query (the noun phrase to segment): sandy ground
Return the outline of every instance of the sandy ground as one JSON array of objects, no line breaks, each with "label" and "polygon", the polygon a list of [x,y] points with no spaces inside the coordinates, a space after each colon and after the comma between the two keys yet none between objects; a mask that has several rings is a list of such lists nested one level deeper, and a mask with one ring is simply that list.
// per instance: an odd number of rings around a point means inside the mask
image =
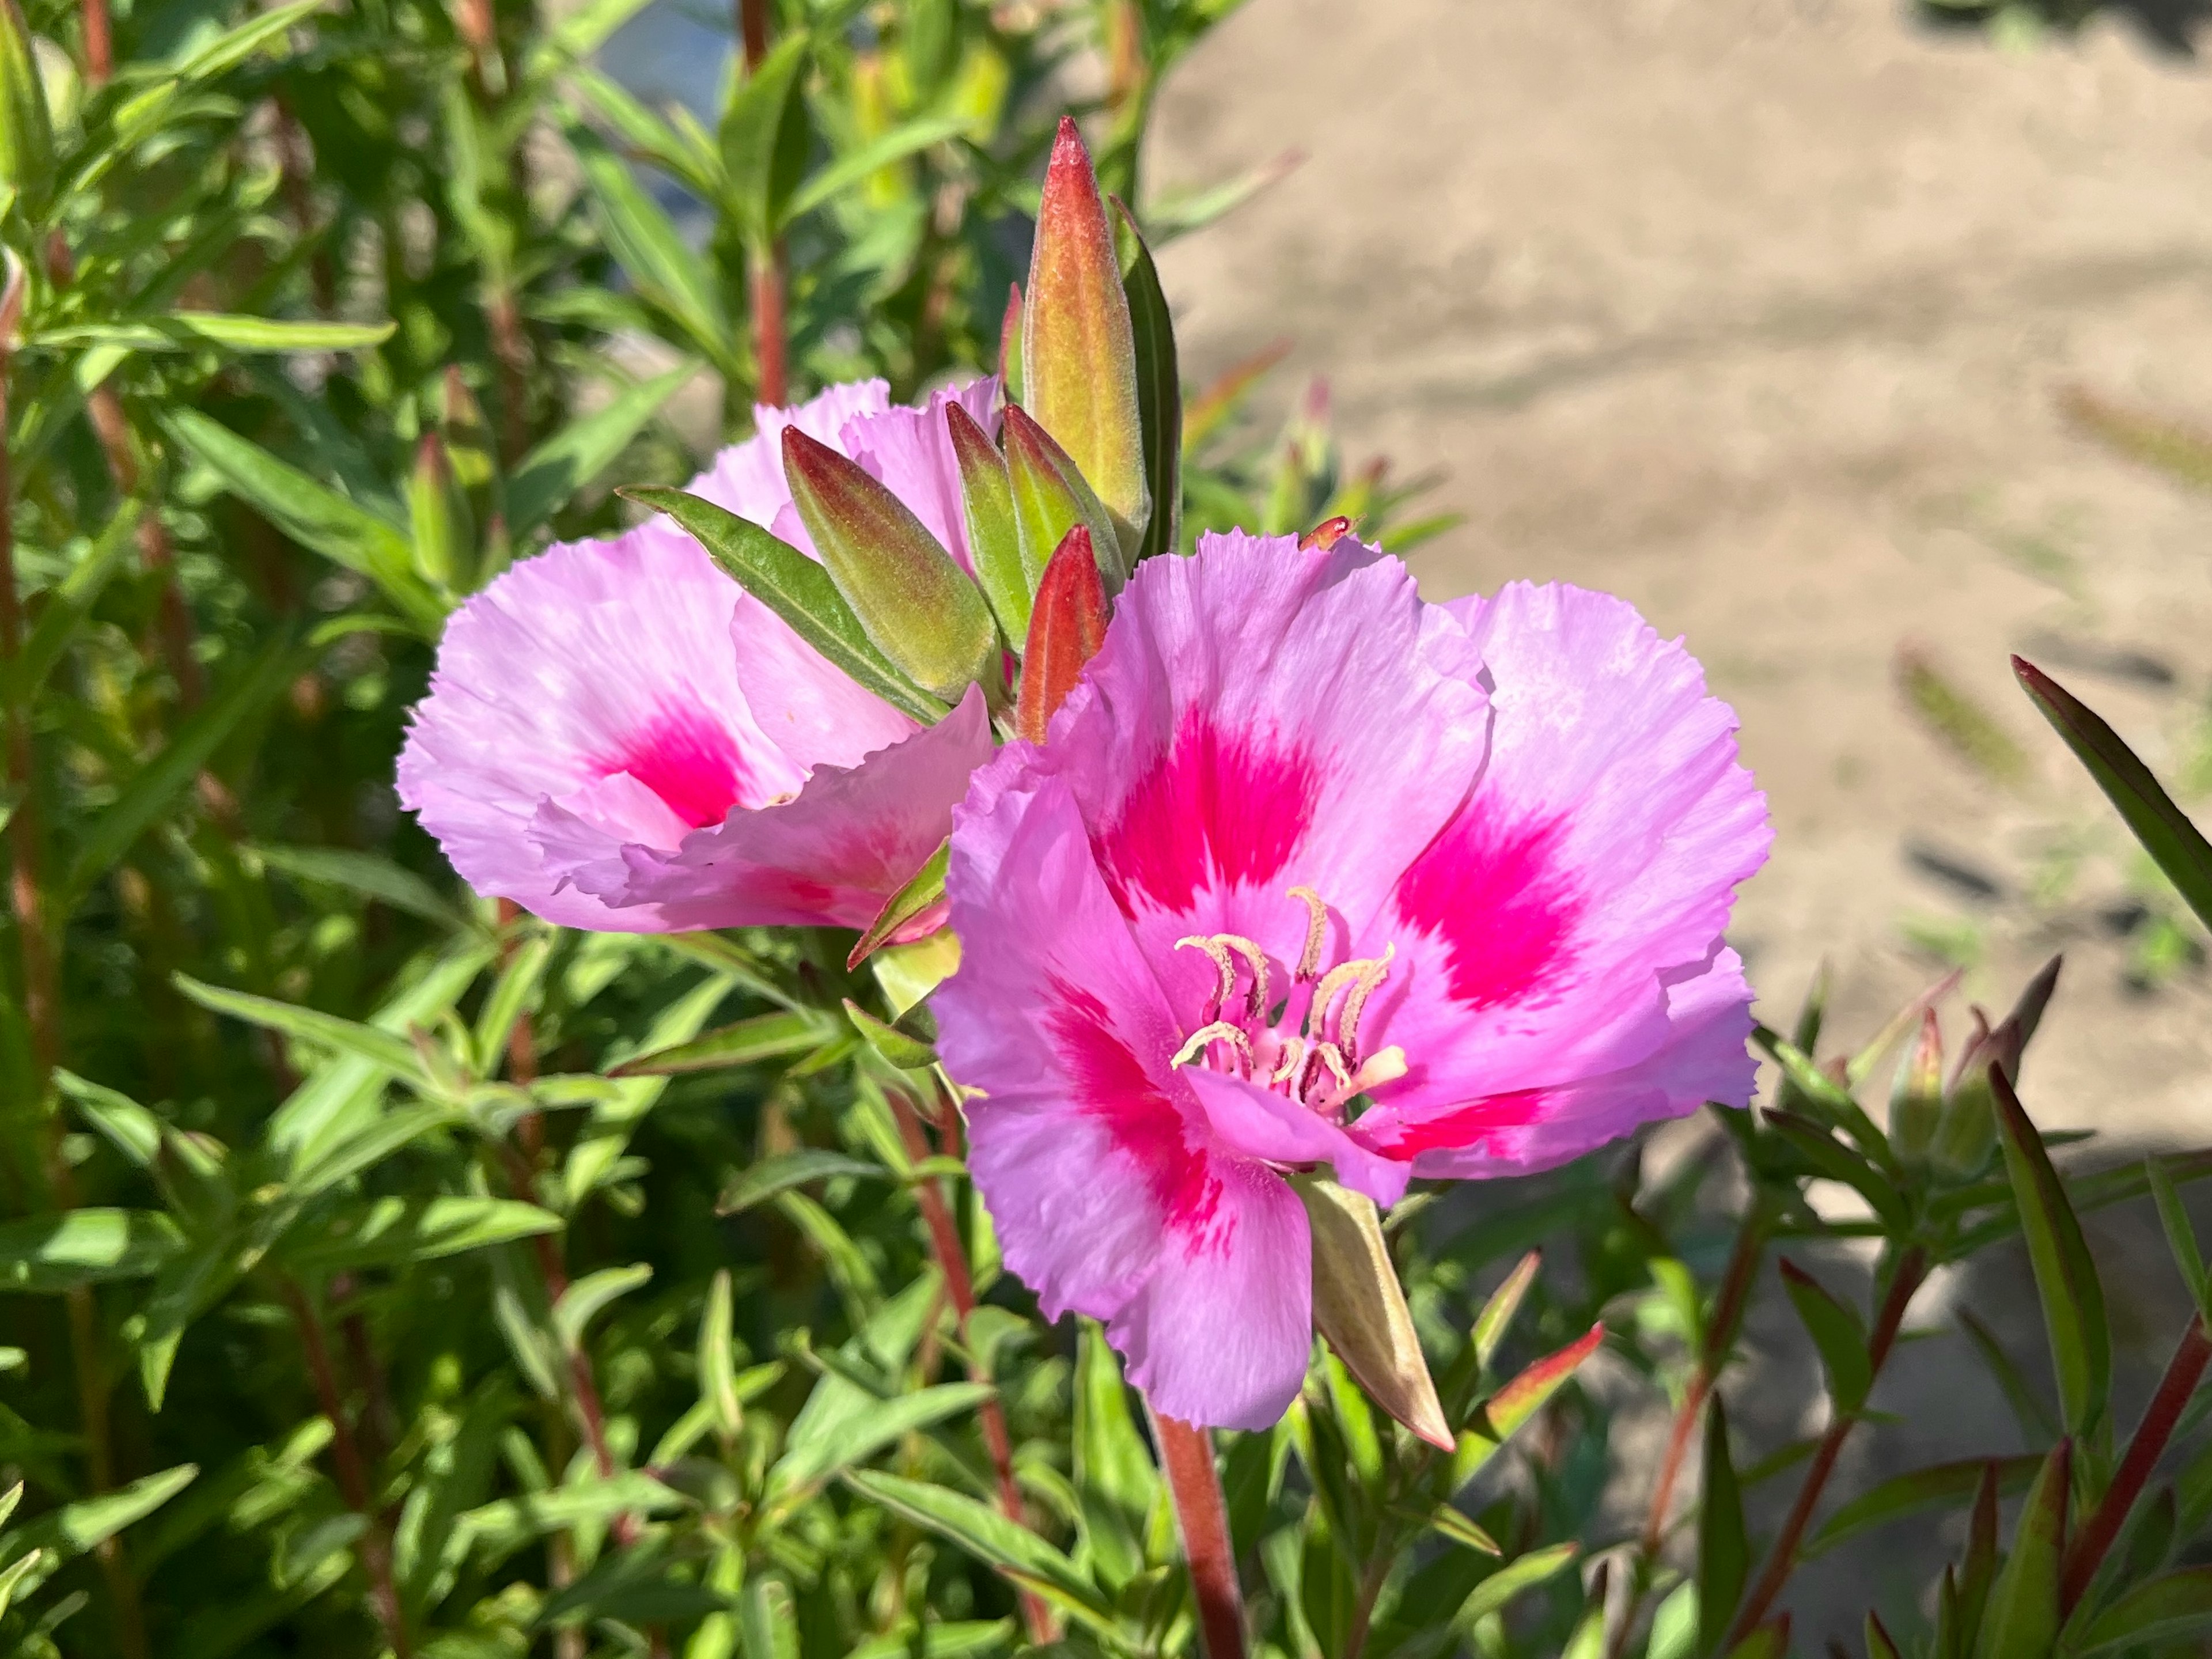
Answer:
[{"label": "sandy ground", "polygon": [[[2100,803],[2009,680],[2008,652],[2036,654],[2166,768],[2179,764],[2212,678],[2212,502],[2080,436],[2056,407],[2069,384],[2212,423],[2212,81],[2117,22],[2024,52],[1926,28],[1872,0],[1252,0],[1186,65],[1166,99],[1151,168],[1159,188],[1224,178],[1295,145],[1304,166],[1237,216],[1165,251],[1189,372],[1201,378],[1283,334],[1297,341],[1291,374],[1328,376],[1347,447],[1447,475],[1437,498],[1468,522],[1414,556],[1440,597],[1525,576],[1612,588],[1690,643],[1742,717],[1744,753],[1768,790],[1779,834],[1772,864],[1746,891],[1736,930],[1771,1019],[1786,1019],[1819,960],[1833,963],[1839,1026],[1863,1033],[1942,967],[1927,936],[1973,963],[1967,994],[1998,1005],[2051,949],[2069,951],[2069,979],[2033,1068],[2032,1111],[2133,1140],[2212,1141],[2212,991],[2197,971],[2148,996],[2128,984],[2127,872]],[[1894,661],[1914,641],[2027,752],[2028,775],[2005,787],[1965,767],[1905,706]],[[2091,854],[2054,895],[2054,855],[2076,847]]]},{"label": "sandy ground", "polygon": [[[1528,576],[1613,588],[1689,642],[1741,716],[1744,753],[1768,790],[1779,834],[1771,865],[1746,891],[1735,929],[1772,1022],[1785,1022],[1820,960],[1836,971],[1835,1027],[1862,1036],[1954,957],[1971,963],[1966,995],[1999,1007],[2051,950],[2068,952],[2067,978],[2027,1068],[2027,1103],[2045,1125],[2096,1127],[2107,1151],[2212,1141],[2212,983],[2194,966],[2148,991],[2132,981],[2134,875],[2110,814],[2010,681],[2008,652],[2037,656],[2170,774],[2185,763],[2212,687],[2212,500],[2110,453],[2068,425],[2057,398],[2070,385],[2212,426],[2212,76],[2118,22],[2021,52],[1925,28],[1875,0],[1254,0],[1193,58],[1168,95],[1151,165],[1156,188],[1218,179],[1297,145],[1305,165],[1231,221],[1166,250],[1188,373],[1201,379],[1283,334],[1295,337],[1294,371],[1328,376],[1347,447],[1447,474],[1437,498],[1468,520],[1414,558],[1437,597]],[[1838,1492],[1930,1460],[2020,1449],[2001,1397],[1954,1336],[1908,1346],[1876,1401],[1901,1418],[1848,1457]],[[2154,1222],[2122,1214],[2094,1228],[2130,1376],[2119,1415],[2130,1424],[2182,1314]],[[1942,1528],[1900,1529],[1816,1565],[1796,1595],[1801,1653],[1856,1636],[1861,1608],[1909,1601]],[[1908,708],[1896,672],[1902,648],[1920,648],[2024,753],[2024,775],[2008,785],[1969,768]],[[1759,1449],[1818,1424],[1802,1337],[1772,1304],[1753,1320],[1766,1358],[1735,1389],[1739,1422]],[[1975,1306],[2039,1373],[2042,1340],[2023,1261],[2003,1253],[1923,1295],[1916,1325]]]}]

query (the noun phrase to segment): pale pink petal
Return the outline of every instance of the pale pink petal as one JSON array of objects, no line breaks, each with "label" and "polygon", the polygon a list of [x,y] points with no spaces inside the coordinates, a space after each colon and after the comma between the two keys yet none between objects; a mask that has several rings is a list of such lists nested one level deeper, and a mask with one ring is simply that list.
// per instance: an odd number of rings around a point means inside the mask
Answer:
[{"label": "pale pink petal", "polygon": [[1378,1154],[1321,1115],[1279,1093],[1241,1078],[1193,1065],[1181,1073],[1197,1096],[1217,1146],[1246,1158],[1290,1166],[1329,1164],[1340,1183],[1360,1192],[1386,1209],[1401,1198],[1413,1172],[1410,1164]]},{"label": "pale pink petal", "polygon": [[935,391],[921,408],[901,406],[852,418],[841,434],[842,452],[891,490],[965,570],[974,571],[966,534],[960,471],[946,422],[946,406],[957,401],[987,434],[996,434],[999,418],[999,383],[993,376]]},{"label": "pale pink petal", "polygon": [[917,731],[851,767],[818,766],[793,799],[732,812],[721,823],[691,832],[675,850],[637,843],[622,847],[617,859],[575,871],[575,884],[612,905],[649,911],[662,927],[687,929],[823,924],[864,928],[945,840],[971,772],[991,757],[993,739],[981,690],[975,687],[938,726]]},{"label": "pale pink petal", "polygon": [[1659,1052],[1674,1030],[1666,988],[1713,959],[1739,883],[1762,864],[1771,838],[1763,796],[1736,758],[1734,713],[1706,693],[1699,667],[1678,641],[1662,642],[1625,601],[1570,587],[1512,585],[1493,599],[1456,605],[1495,678],[1490,764],[1456,818],[1406,872],[1382,927],[1401,952],[1389,986],[1370,1011],[1372,1041],[1402,1046],[1412,1071],[1383,1096],[1383,1115],[1361,1121],[1368,1133],[1492,1096],[1561,1086],[1631,1067]]},{"label": "pale pink petal", "polygon": [[741,590],[731,618],[729,647],[740,666],[750,707],[759,729],[785,756],[800,776],[816,766],[854,767],[866,757],[900,741],[918,729],[914,720],[858,684],[824,658],[762,602]]},{"label": "pale pink petal", "polygon": [[1212,1212],[1201,1226],[1167,1231],[1152,1278],[1109,1325],[1109,1335],[1126,1357],[1127,1378],[1166,1416],[1209,1426],[1263,1431],[1278,1421],[1300,1391],[1312,1348],[1310,1237],[1303,1203],[1279,1176],[1258,1164],[1218,1158],[1211,1161],[1219,1176]]},{"label": "pale pink petal", "polygon": [[[778,514],[793,499],[782,467],[782,432],[791,427],[834,448],[846,424],[856,416],[878,413],[890,406],[887,383],[876,380],[832,385],[807,403],[787,408],[763,404],[755,406],[756,432],[751,438],[725,449],[686,489],[763,527],[773,527]],[[792,543],[811,553],[811,540]]]},{"label": "pale pink petal", "polygon": [[1750,994],[1737,954],[1723,948],[1707,969],[1667,988],[1670,1029],[1662,1048],[1632,1067],[1597,1077],[1474,1102],[1397,1128],[1386,1151],[1415,1159],[1414,1172],[1423,1177],[1468,1178],[1536,1171],[1555,1166],[1631,1133],[1646,1123],[1686,1115],[1708,1103],[1740,1106],[1751,1097],[1756,1067],[1747,1046],[1753,1027]]},{"label": "pale pink petal", "polygon": [[732,805],[769,799],[796,787],[805,775],[755,723],[728,641],[739,592],[689,538],[657,520],[612,542],[558,545],[503,574],[449,620],[428,696],[416,709],[398,769],[399,793],[473,888],[514,900],[566,926],[628,927],[567,884],[566,852],[550,861],[534,826],[542,803],[566,801],[571,816],[608,843],[720,820]]}]

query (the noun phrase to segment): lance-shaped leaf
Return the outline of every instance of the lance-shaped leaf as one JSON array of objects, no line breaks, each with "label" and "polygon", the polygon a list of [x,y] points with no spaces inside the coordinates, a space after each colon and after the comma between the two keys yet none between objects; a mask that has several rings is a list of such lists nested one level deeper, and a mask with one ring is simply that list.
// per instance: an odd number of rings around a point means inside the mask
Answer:
[{"label": "lance-shaped leaf", "polygon": [[842,1004],[850,1021],[861,1037],[879,1057],[896,1069],[910,1071],[923,1070],[936,1063],[937,1055],[929,1042],[900,1026],[883,1020],[847,998]]},{"label": "lance-shaped leaf", "polygon": [[1016,404],[1022,402],[1024,389],[1022,373],[1023,327],[1024,304],[1023,291],[1018,283],[1010,286],[1009,298],[1003,315],[998,370],[1006,401]]},{"label": "lance-shaped leaf", "polygon": [[2135,1651],[2168,1651],[2171,1644],[2200,1641],[2212,1631],[2212,1566],[2197,1566],[2164,1574],[2128,1589],[2069,1643],[2067,1651],[2076,1659],[2089,1659],[2089,1656]]},{"label": "lance-shaped leaf", "polygon": [[1703,1494],[1699,1509],[1696,1576],[1698,1595],[1698,1654],[1717,1655],[1743,1591],[1751,1561],[1750,1544],[1738,1480],[1729,1446],[1726,1415],[1721,1396],[1717,1392],[1710,1397],[1705,1435]]},{"label": "lance-shaped leaf", "polygon": [[1049,562],[1037,592],[1028,634],[1016,712],[1016,733],[1029,742],[1042,744],[1051,719],[1103,643],[1107,621],[1105,597],[1087,529],[1079,524],[1070,529]]},{"label": "lance-shaped leaf", "polygon": [[1785,1259],[1778,1266],[1787,1292],[1820,1355],[1835,1408],[1839,1416],[1856,1413],[1864,1402],[1872,1383],[1872,1368],[1863,1323],[1856,1311],[1836,1298],[1808,1274]]},{"label": "lance-shaped leaf", "polygon": [[1063,117],[1053,149],[1039,212],[1022,323],[1023,404],[1066,448],[1128,538],[1127,553],[1133,556],[1149,514],[1131,311],[1115,254],[1113,232],[1087,152],[1073,120]]},{"label": "lance-shaped leaf", "polygon": [[2021,1513],[2011,1552],[1993,1587],[1974,1651],[1977,1659],[2044,1659],[2051,1653],[2059,1629],[2060,1561],[2066,1529],[2069,1490],[2071,1441],[2061,1441],[2050,1453]]},{"label": "lance-shaped leaf", "polygon": [[721,124],[720,147],[731,205],[748,240],[759,245],[781,228],[785,207],[803,173],[808,145],[805,100],[799,93],[811,46],[808,35],[800,31],[786,34],[729,96]]},{"label": "lance-shaped leaf", "polygon": [[1864,1639],[1868,1659],[1903,1659],[1900,1651],[1876,1613],[1869,1609],[1866,1616]]},{"label": "lance-shaped leaf", "polygon": [[2012,665],[2025,690],[2118,809],[2132,833],[2201,920],[2212,927],[2212,845],[2179,807],[2149,770],[2105,720],[2034,665],[2015,655]]},{"label": "lance-shaped leaf", "polygon": [[949,866],[949,841],[941,844],[910,880],[888,901],[848,954],[847,968],[852,970],[898,935],[915,939],[941,927],[948,908],[945,886]]},{"label": "lance-shaped leaf", "polygon": [[2025,1112],[2001,1066],[1988,1073],[1995,1097],[2004,1156],[2039,1293],[2066,1427],[2076,1435],[2088,1431],[2103,1414],[2108,1395],[2112,1362],[2110,1337],[2100,1282],[2075,1212],[2039,1133]]},{"label": "lance-shaped leaf", "polygon": [[1030,592],[1035,590],[1051,556],[1070,529],[1080,524],[1090,531],[1101,574],[1109,592],[1117,591],[1127,574],[1118,536],[1106,512],[1074,463],[1047,432],[1018,406],[1009,405],[1003,416],[1003,438],[1023,568]]},{"label": "lance-shaped leaf", "polygon": [[4,9],[0,9],[0,185],[10,188],[20,197],[27,213],[37,215],[54,182],[56,162],[52,125],[27,26],[15,0],[4,0]]},{"label": "lance-shaped leaf", "polygon": [[1956,1615],[1963,1647],[1970,1645],[1979,1626],[1997,1571],[1999,1499],[2027,1486],[2040,1474],[2040,1460],[2027,1454],[2008,1462],[2014,1469],[2014,1479],[2007,1484],[2008,1464],[1994,1460],[1986,1462],[1978,1484],[1968,1528],[1968,1542],[1957,1582]]},{"label": "lance-shaped leaf", "polygon": [[1127,207],[1116,198],[1114,205],[1119,222],[1124,288],[1131,315],[1146,482],[1152,509],[1132,562],[1176,550],[1180,532],[1181,507],[1182,398],[1177,352],[1170,312],[1153,258]]},{"label": "lance-shaped leaf", "polygon": [[832,1017],[817,1010],[802,1009],[758,1015],[675,1044],[647,1052],[610,1069],[611,1078],[671,1075],[732,1068],[805,1053],[820,1047],[837,1034]]},{"label": "lance-shaped leaf", "polygon": [[950,701],[983,677],[997,640],[992,619],[981,594],[915,514],[890,490],[855,463],[792,425],[783,432],[782,460],[794,502],[833,580],[878,650],[927,690]]},{"label": "lance-shaped leaf", "polygon": [[804,640],[858,684],[919,720],[932,724],[947,712],[946,705],[915,684],[877,648],[823,566],[748,520],[698,496],[668,488],[630,487],[619,493],[648,507],[665,513],[699,541],[718,565],[784,620]]},{"label": "lance-shaped leaf", "polygon": [[1452,1487],[1456,1490],[1480,1472],[1507,1439],[1540,1410],[1601,1346],[1606,1331],[1599,1323],[1573,1343],[1532,1364],[1477,1406],[1473,1419],[1458,1436],[1452,1468]]},{"label": "lance-shaped leaf", "polygon": [[945,410],[951,439],[961,474],[963,514],[975,575],[1006,641],[1011,645],[1025,638],[1030,626],[1031,579],[1024,564],[1011,485],[1005,460],[983,430],[956,400],[950,400]]},{"label": "lance-shaped leaf", "polygon": [[522,459],[507,485],[505,517],[509,538],[521,538],[537,528],[616,459],[696,370],[695,362],[688,360],[658,376],[623,389],[603,407],[570,423],[535,447]]},{"label": "lance-shaped leaf", "polygon": [[1420,1438],[1447,1451],[1454,1446],[1372,1200],[1325,1180],[1301,1178],[1293,1182],[1306,1208],[1312,1239],[1312,1294],[1315,1324],[1375,1403]]}]

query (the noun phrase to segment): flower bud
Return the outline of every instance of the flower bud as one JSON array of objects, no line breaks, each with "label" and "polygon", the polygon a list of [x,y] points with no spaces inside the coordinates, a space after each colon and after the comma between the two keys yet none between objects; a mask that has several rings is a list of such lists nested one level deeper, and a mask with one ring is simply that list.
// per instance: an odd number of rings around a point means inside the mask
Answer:
[{"label": "flower bud", "polygon": [[960,404],[954,400],[945,405],[950,436],[960,472],[963,514],[975,574],[1006,641],[1012,644],[1024,639],[1030,622],[1030,586],[1023,563],[1011,485],[1005,461],[987,434]]},{"label": "flower bud", "polygon": [[1133,326],[1110,224],[1091,161],[1073,122],[1062,118],[1042,192],[1021,326],[1022,404],[1066,451],[1106,507],[1132,557],[1149,514]]},{"label": "flower bud", "polygon": [[832,580],[877,649],[922,687],[950,701],[983,677],[997,637],[982,595],[916,517],[890,490],[856,464],[793,427],[786,428],[782,441],[784,465],[793,501]]},{"label": "flower bud", "polygon": [[1004,414],[1003,439],[1022,564],[1031,592],[1042,578],[1045,566],[1070,529],[1079,523],[1089,529],[1102,577],[1109,592],[1117,591],[1127,574],[1115,526],[1076,465],[1050,435],[1018,406],[1009,405]]},{"label": "flower bud", "polygon": [[473,548],[473,522],[465,493],[459,488],[444,441],[436,432],[425,433],[418,443],[415,465],[405,489],[412,538],[413,560],[416,572],[434,586],[447,592],[465,592]]},{"label": "flower bud", "polygon": [[1108,618],[1106,600],[1088,530],[1080,524],[1071,528],[1048,565],[1038,588],[1024,654],[1022,678],[1016,708],[1016,732],[1026,741],[1043,743],[1051,718],[1073,687],[1084,667],[1102,646]]}]

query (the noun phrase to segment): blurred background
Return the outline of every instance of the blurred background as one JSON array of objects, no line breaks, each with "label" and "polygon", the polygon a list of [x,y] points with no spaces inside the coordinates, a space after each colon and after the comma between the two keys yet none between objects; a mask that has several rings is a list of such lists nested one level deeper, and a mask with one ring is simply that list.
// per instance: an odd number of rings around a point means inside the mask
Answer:
[{"label": "blurred background", "polygon": [[2171,1144],[2212,1134],[2212,1008],[2195,933],[2012,682],[2006,653],[2024,653],[2096,702],[2193,805],[2211,782],[2212,456],[2188,428],[2212,419],[2212,88],[2194,50],[2195,12],[1915,14],[1883,0],[1568,0],[1545,5],[1254,0],[1200,46],[1165,93],[1151,166],[1159,188],[1231,175],[1294,148],[1304,160],[1218,229],[1174,244],[1163,261],[1194,379],[1285,339],[1292,370],[1326,377],[1346,445],[1443,478],[1434,500],[1465,518],[1412,556],[1438,597],[1523,579],[1601,586],[1631,597],[1665,635],[1682,634],[1742,717],[1745,754],[1769,792],[1779,834],[1771,866],[1748,888],[1735,930],[1772,1024],[1785,1024],[1824,955],[1835,970],[1837,1028],[1863,1032],[1948,964],[1966,967],[1968,997],[1999,1006],[2043,957],[2063,949],[2067,977],[2033,1069],[2044,1121]]}]

